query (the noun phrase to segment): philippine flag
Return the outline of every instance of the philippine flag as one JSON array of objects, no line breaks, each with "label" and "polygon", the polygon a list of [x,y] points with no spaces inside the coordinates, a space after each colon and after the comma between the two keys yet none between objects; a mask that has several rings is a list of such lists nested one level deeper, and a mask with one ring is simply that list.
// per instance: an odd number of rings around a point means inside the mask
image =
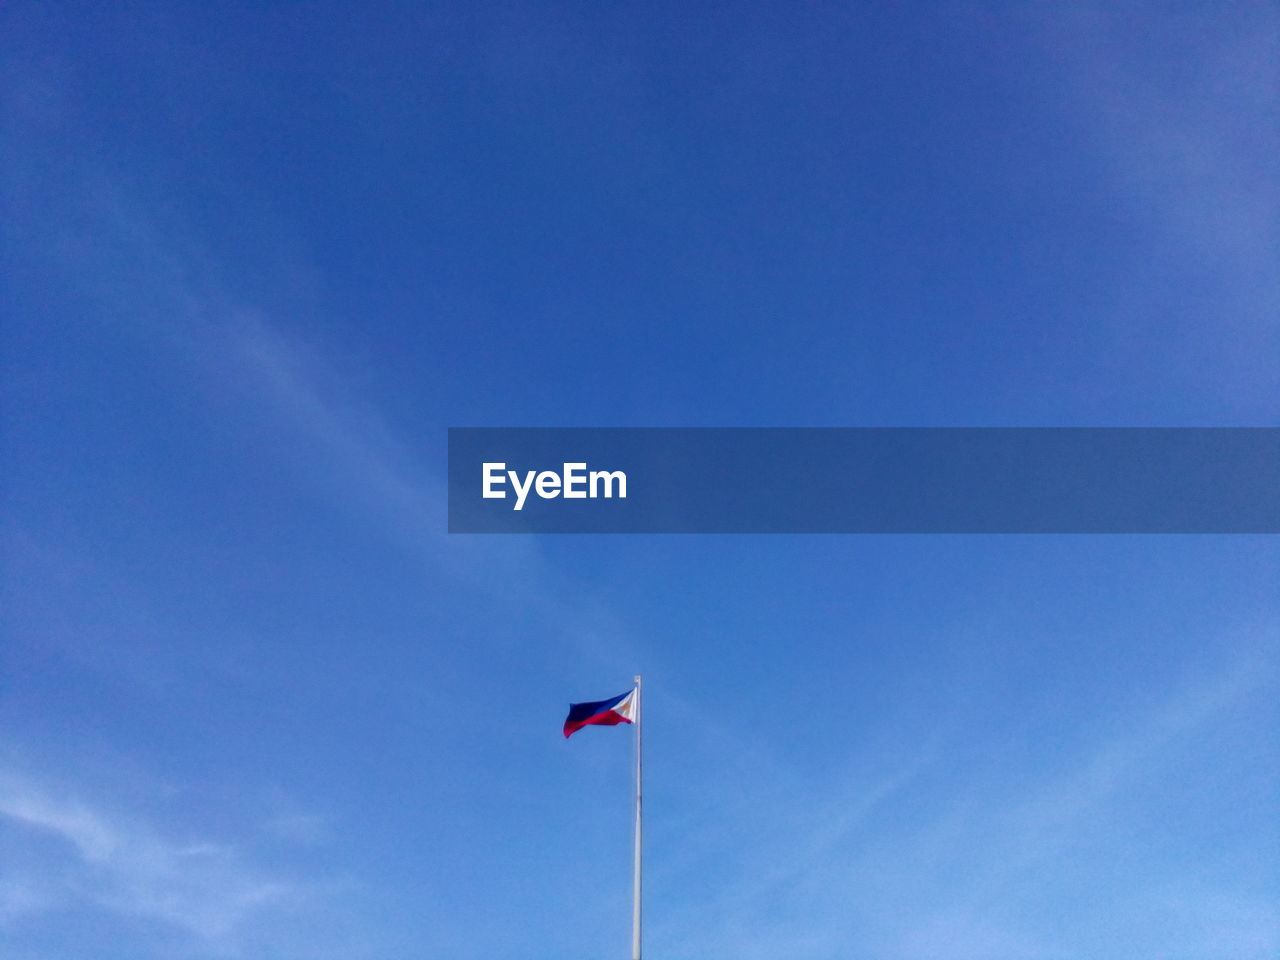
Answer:
[{"label": "philippine flag", "polygon": [[618,696],[604,701],[571,704],[563,729],[565,739],[586,725],[616,725],[622,723],[634,723],[635,689]]}]

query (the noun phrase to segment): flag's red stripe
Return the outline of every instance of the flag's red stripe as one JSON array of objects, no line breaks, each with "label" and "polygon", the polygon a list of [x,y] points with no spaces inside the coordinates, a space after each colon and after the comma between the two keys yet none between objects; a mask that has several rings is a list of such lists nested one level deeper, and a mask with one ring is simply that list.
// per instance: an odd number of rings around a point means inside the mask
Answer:
[{"label": "flag's red stripe", "polygon": [[631,720],[622,716],[615,711],[610,709],[573,723],[565,723],[564,734],[566,738],[586,725],[616,725],[622,723],[631,723]]}]

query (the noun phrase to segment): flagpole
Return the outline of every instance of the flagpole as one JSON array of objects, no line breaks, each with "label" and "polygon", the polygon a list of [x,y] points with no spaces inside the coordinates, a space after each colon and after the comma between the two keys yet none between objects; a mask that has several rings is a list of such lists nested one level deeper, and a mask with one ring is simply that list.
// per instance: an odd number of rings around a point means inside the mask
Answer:
[{"label": "flagpole", "polygon": [[634,676],[636,696],[635,709],[635,818],[634,841],[633,911],[632,960],[641,960],[642,846],[642,715],[643,707],[641,691],[642,679],[640,675]]}]

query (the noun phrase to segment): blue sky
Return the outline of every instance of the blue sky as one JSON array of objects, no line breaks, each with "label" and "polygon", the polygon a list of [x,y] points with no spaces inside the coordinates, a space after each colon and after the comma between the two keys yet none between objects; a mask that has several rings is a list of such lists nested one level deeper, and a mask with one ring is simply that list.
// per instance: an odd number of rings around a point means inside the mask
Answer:
[{"label": "blue sky", "polygon": [[1077,958],[1262,960],[1280,952],[1280,596],[1280,548],[1272,536],[452,537],[445,533],[445,429],[460,425],[1275,426],[1280,406],[1279,18],[1273,5],[812,5],[50,4],[16,2],[3,11],[3,599],[0,632],[0,946],[12,960],[195,958],[575,957],[624,956],[629,936],[629,734],[619,728],[559,737],[567,702],[615,695],[646,674],[647,956],[676,958]]}]

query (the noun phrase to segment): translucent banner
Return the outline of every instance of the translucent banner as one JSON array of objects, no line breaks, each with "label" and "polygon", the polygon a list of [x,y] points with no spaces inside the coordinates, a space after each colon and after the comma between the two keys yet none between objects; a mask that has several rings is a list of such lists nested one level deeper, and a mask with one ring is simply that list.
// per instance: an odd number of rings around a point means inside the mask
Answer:
[{"label": "translucent banner", "polygon": [[449,430],[449,532],[456,533],[1280,533],[1280,428],[453,428]]}]

